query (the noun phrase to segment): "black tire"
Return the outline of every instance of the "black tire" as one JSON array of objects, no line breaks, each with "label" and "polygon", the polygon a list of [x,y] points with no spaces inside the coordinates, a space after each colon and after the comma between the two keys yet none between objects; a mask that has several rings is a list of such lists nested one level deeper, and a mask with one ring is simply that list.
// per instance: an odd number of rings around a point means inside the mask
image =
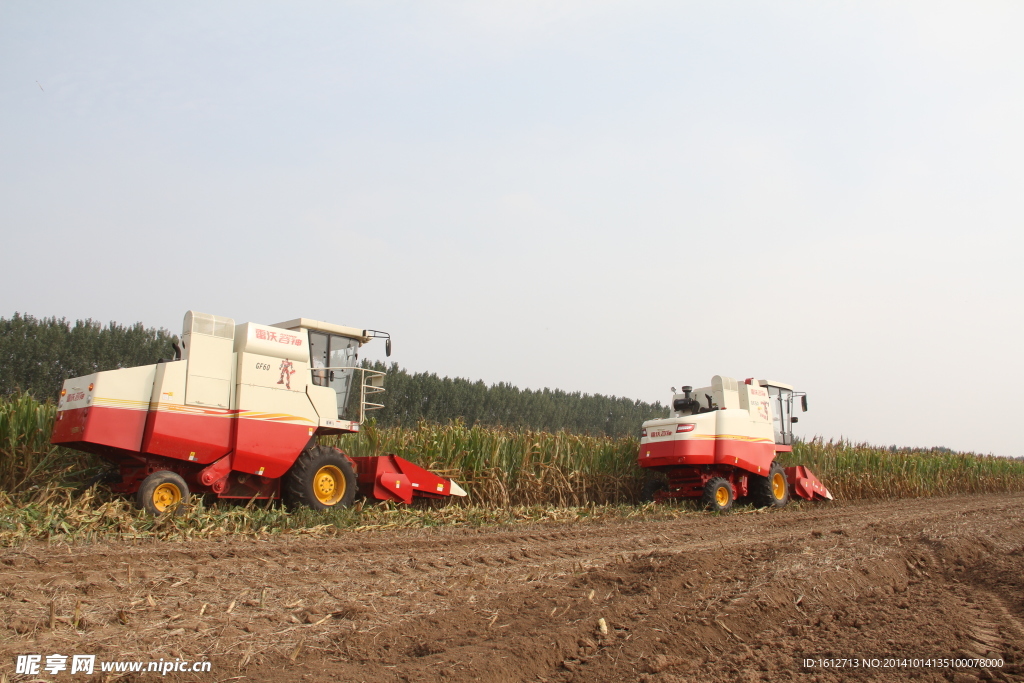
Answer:
[{"label": "black tire", "polygon": [[356,497],[357,479],[355,471],[351,463],[341,451],[327,446],[317,445],[306,449],[285,475],[282,484],[282,496],[289,507],[303,506],[318,510],[350,507]]},{"label": "black tire", "polygon": [[668,482],[663,479],[653,478],[645,481],[642,487],[640,501],[644,503],[654,502],[655,498],[655,494],[668,489]]},{"label": "black tire", "polygon": [[789,501],[789,484],[783,467],[776,462],[772,462],[767,476],[759,476],[755,475],[750,477],[750,484],[751,496],[755,504],[759,507],[767,507],[780,508],[785,506]]},{"label": "black tire", "polygon": [[735,496],[733,487],[729,481],[724,478],[718,477],[714,477],[705,485],[702,503],[706,509],[717,512],[728,512],[733,506]]},{"label": "black tire", "polygon": [[136,494],[136,502],[139,507],[156,516],[169,512],[173,514],[189,501],[190,494],[188,486],[184,479],[175,472],[165,470],[152,473],[143,480]]}]

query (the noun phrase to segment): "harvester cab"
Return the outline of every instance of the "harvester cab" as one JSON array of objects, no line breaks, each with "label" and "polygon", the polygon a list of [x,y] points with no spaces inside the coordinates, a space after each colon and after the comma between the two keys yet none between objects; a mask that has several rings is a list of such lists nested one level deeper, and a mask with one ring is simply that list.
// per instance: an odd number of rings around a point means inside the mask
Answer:
[{"label": "harvester cab", "polygon": [[437,476],[395,455],[352,457],[318,442],[318,437],[358,432],[369,411],[382,408],[383,372],[358,366],[358,347],[376,338],[384,338],[390,356],[390,335],[302,318],[272,325],[236,323],[229,318],[188,311],[185,316],[179,358],[151,365],[101,372],[64,381],[51,442],[94,453],[117,465],[121,481],[111,487],[116,491],[135,494],[141,506],[158,513],[194,492],[229,499],[286,499],[291,503],[322,509],[351,504],[358,490],[364,496],[409,503],[414,496],[436,498],[467,494],[455,482]]},{"label": "harvester cab", "polygon": [[696,389],[685,385],[679,394],[674,389],[669,418],[643,422],[638,462],[640,466],[663,472],[667,477],[667,487],[653,493],[655,499],[700,498],[709,509],[722,511],[730,509],[737,498],[750,498],[756,505],[783,507],[792,495],[812,500],[833,498],[820,481],[804,466],[784,468],[775,460],[778,454],[792,451],[795,398],[801,397],[801,408],[807,410],[806,394],[795,392],[792,386],[775,381],[747,379],[742,382],[716,374],[709,386]]},{"label": "harvester cab", "polygon": [[793,433],[792,424],[799,422],[798,418],[794,413],[794,404],[797,397],[801,399],[802,411],[807,412],[807,403],[806,394],[802,392],[795,392],[791,386],[766,380],[761,380],[762,385],[767,389],[772,408],[774,437],[776,444],[793,445]]},{"label": "harvester cab", "polygon": [[[312,395],[317,395],[326,412],[328,400],[333,400],[337,407],[336,417],[339,423],[349,423],[360,424],[365,420],[367,412],[383,408],[383,404],[377,403],[375,394],[383,392],[384,372],[358,366],[359,348],[374,338],[386,338],[386,355],[390,356],[391,342],[389,334],[373,330],[363,330],[302,318],[273,325],[274,327],[307,334],[309,341],[309,361],[311,369],[311,384],[306,391]],[[340,424],[339,431],[346,431],[346,427]]]}]

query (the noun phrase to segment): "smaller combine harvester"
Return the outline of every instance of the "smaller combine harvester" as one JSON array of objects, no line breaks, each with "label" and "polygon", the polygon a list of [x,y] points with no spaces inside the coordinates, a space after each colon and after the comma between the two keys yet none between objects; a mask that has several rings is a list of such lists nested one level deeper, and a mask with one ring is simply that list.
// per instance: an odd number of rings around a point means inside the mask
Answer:
[{"label": "smaller combine harvester", "polygon": [[320,509],[347,507],[358,494],[374,499],[410,503],[414,497],[433,498],[467,495],[459,485],[394,455],[354,457],[318,442],[318,436],[357,433],[368,411],[384,407],[375,401],[383,390],[384,373],[358,366],[358,348],[374,338],[384,338],[389,357],[392,343],[388,334],[301,318],[273,325],[250,323],[236,325],[233,319],[190,311],[185,314],[182,344],[175,343],[175,358],[150,365],[100,372],[64,381],[51,438],[52,443],[99,455],[117,467],[113,491],[135,496],[139,506],[157,515],[188,499],[191,493],[240,500],[285,498],[286,503]]},{"label": "smaller combine harvester", "polygon": [[750,499],[758,506],[783,507],[793,495],[809,500],[832,500],[831,494],[809,469],[803,466],[784,468],[775,461],[778,454],[792,451],[792,425],[799,420],[793,413],[794,400],[799,397],[803,411],[807,410],[807,395],[779,382],[749,379],[739,382],[733,378],[715,375],[710,386],[697,389],[685,385],[678,394],[674,387],[670,417],[643,422],[638,462],[640,466],[663,472],[667,477],[667,485],[661,483],[645,492],[657,501],[682,498],[701,499],[706,508],[716,511],[729,511],[736,499]]}]

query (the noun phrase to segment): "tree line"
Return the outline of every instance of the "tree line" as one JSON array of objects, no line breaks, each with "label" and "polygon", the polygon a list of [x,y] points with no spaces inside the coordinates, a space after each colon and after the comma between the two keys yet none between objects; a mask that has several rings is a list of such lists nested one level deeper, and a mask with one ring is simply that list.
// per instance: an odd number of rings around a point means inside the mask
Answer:
[{"label": "tree line", "polygon": [[477,424],[512,427],[522,427],[545,431],[565,430],[585,434],[618,436],[636,434],[644,420],[668,417],[668,408],[658,403],[647,403],[627,398],[543,388],[538,390],[522,389],[507,383],[488,384],[461,378],[438,377],[435,373],[410,373],[393,362],[389,367],[380,362],[367,366],[386,373],[382,402],[385,408],[369,413],[383,426],[414,426],[418,421],[443,422],[459,417],[468,425]]},{"label": "tree line", "polygon": [[101,371],[155,363],[161,358],[173,358],[172,334],[164,329],[145,328],[141,323],[125,326],[112,322],[105,326],[91,319],[79,320],[72,324],[64,318],[41,318],[15,313],[10,319],[0,318],[0,394],[7,395],[21,391],[31,394],[41,400],[57,398],[65,379]]},{"label": "tree line", "polygon": [[[669,410],[659,403],[647,403],[626,398],[553,389],[529,390],[502,383],[492,385],[460,378],[439,377],[433,373],[411,373],[395,364],[378,363],[366,366],[385,372],[384,408],[369,414],[382,426],[413,426],[421,420],[442,423],[461,418],[467,425],[478,424],[555,431],[562,429],[577,433],[620,435],[636,434],[643,420],[667,416]],[[41,400],[56,399],[65,379],[106,370],[149,364],[173,357],[172,334],[164,329],[146,328],[140,323],[128,326],[112,322],[106,325],[90,319],[70,322],[64,318],[38,318],[16,312],[10,319],[0,318],[0,395],[27,392]]]}]

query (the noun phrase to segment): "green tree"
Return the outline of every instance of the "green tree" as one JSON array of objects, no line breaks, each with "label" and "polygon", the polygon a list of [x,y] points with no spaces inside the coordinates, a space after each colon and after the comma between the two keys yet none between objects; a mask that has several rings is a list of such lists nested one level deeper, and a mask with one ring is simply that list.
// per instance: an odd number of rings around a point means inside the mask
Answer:
[{"label": "green tree", "polygon": [[647,403],[621,397],[566,392],[558,389],[523,390],[505,383],[488,386],[483,382],[457,378],[439,378],[435,373],[410,373],[396,364],[387,365],[364,362],[364,366],[385,372],[385,393],[381,399],[386,407],[372,414],[382,426],[414,426],[418,421],[440,422],[461,418],[469,427],[475,424],[514,427],[524,427],[547,431],[565,430],[583,434],[618,436],[636,434],[644,420],[668,416],[668,409],[659,403]]},{"label": "green tree", "polygon": [[[616,436],[636,434],[643,420],[667,416],[668,410],[659,403],[646,403],[621,397],[566,392],[559,389],[523,390],[504,382],[492,385],[461,378],[438,377],[435,373],[410,373],[396,364],[363,364],[385,372],[384,409],[371,413],[382,426],[414,426],[421,420],[442,423],[459,418],[470,426],[477,424]],[[41,318],[16,313],[9,319],[0,318],[0,396],[26,390],[40,400],[57,397],[65,379],[105,370],[151,364],[173,355],[169,331],[145,327],[140,323],[126,327],[113,322],[105,326],[91,319],[76,321],[74,325],[62,318]]]},{"label": "green tree", "polygon": [[126,327],[113,322],[105,326],[90,319],[76,321],[73,326],[64,318],[40,318],[16,313],[9,319],[0,318],[0,394],[7,395],[21,390],[30,393],[40,400],[57,397],[65,379],[101,371],[154,363],[161,358],[170,358],[173,354],[171,343],[172,335],[165,329],[146,328],[140,323]]}]

